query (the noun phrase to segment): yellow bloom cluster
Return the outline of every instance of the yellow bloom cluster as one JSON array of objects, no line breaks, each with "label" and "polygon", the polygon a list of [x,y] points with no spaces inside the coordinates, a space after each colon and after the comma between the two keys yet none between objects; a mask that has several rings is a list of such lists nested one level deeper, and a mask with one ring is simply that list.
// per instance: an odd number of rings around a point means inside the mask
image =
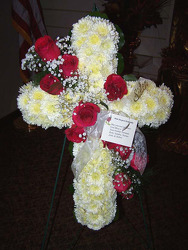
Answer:
[{"label": "yellow bloom cluster", "polygon": [[75,214],[78,221],[80,223],[83,225],[87,225],[87,227],[94,230],[98,230],[112,222],[115,216],[116,210],[116,199],[117,195],[116,191],[113,186],[113,181],[112,177],[114,172],[114,167],[111,162],[111,155],[108,149],[103,147],[102,142],[100,142],[99,147],[93,152],[93,156],[89,161],[84,167],[78,177],[74,179],[74,185],[75,191],[74,195],[75,209]]},{"label": "yellow bloom cluster", "polygon": [[117,45],[119,40],[119,36],[113,24],[107,20],[97,17],[86,16],[73,25],[71,41],[72,41],[72,46],[75,51],[76,55],[79,59],[79,69],[82,74],[88,76],[90,86],[89,91],[100,92],[108,75],[116,73],[117,69]]},{"label": "yellow bloom cluster", "polygon": [[153,81],[139,77],[139,81],[133,81],[127,82],[128,91],[128,95],[125,96],[120,100],[115,101],[110,103],[109,106],[111,110],[116,110],[124,112],[128,116],[134,119],[138,120],[139,128],[145,125],[156,128],[165,123],[169,118],[173,104],[173,96],[171,90],[163,84],[158,88]]},{"label": "yellow bloom cluster", "polygon": [[56,127],[61,128],[70,124],[71,124],[72,120],[71,115],[67,116],[65,112],[64,113],[65,108],[60,103],[60,96],[56,95],[53,95],[49,94],[41,89],[40,86],[34,86],[32,82],[31,82],[21,87],[20,92],[20,93],[17,99],[18,107],[22,113],[23,119],[29,124],[38,125],[36,126],[41,126],[46,129],[50,127]]}]

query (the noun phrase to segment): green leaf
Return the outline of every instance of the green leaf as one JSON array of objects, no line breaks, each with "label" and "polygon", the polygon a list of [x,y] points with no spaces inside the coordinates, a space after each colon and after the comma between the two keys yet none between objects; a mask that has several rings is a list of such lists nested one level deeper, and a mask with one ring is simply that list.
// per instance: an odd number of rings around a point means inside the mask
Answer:
[{"label": "green leaf", "polygon": [[39,85],[40,84],[40,80],[47,74],[49,73],[47,71],[43,71],[41,72],[40,72],[36,74],[33,76],[33,80],[36,85]]},{"label": "green leaf", "polygon": [[106,19],[108,19],[108,16],[104,13],[98,11],[94,11],[88,14],[91,16],[93,16],[100,17]]},{"label": "green leaf", "polygon": [[106,104],[102,101],[100,101],[100,104],[104,106],[104,108],[105,106],[108,111],[108,107],[107,104]]},{"label": "green leaf", "polygon": [[119,50],[124,46],[125,42],[125,37],[123,32],[119,26],[117,25],[115,25],[117,32],[119,33],[119,37],[120,37],[118,46]]},{"label": "green leaf", "polygon": [[74,190],[75,192],[73,185],[72,183],[71,186],[70,184],[68,188],[71,194],[74,194]]},{"label": "green leaf", "polygon": [[117,74],[120,75],[121,75],[122,71],[123,73],[124,67],[124,59],[122,55],[123,54],[118,53],[117,55],[118,59],[118,63]]},{"label": "green leaf", "polygon": [[92,12],[99,11],[99,10],[96,4],[94,3],[93,7]]},{"label": "green leaf", "polygon": [[114,218],[113,221],[114,222],[118,220],[120,215],[119,207],[117,205],[116,209],[116,213]]},{"label": "green leaf", "polygon": [[73,156],[73,142],[69,142],[69,144],[68,149],[71,156]]},{"label": "green leaf", "polygon": [[123,77],[125,81],[137,81],[137,80],[136,76],[132,74],[127,74],[129,75],[124,75]]},{"label": "green leaf", "polygon": [[72,29],[70,29],[68,33],[68,37],[69,35],[71,38],[72,34]]}]

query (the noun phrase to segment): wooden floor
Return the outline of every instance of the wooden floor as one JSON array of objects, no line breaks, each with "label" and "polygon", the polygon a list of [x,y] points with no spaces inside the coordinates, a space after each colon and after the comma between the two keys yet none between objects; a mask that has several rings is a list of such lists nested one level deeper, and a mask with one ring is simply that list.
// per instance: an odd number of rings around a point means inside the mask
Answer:
[{"label": "wooden floor", "polygon": [[[73,177],[70,167],[72,159],[68,152],[68,141],[66,144],[51,218],[47,235],[46,245],[46,249],[59,250],[63,249],[116,250],[120,249],[133,250],[149,249],[147,242],[150,242],[150,249],[163,250],[188,250],[187,224],[188,178],[187,172],[188,166],[188,161],[187,157],[173,152],[164,151],[157,141],[158,133],[146,135],[147,142],[150,161],[147,168],[153,171],[150,184],[143,196],[143,207],[145,212],[149,235],[149,241],[147,241],[147,236],[139,199],[136,195],[132,200],[121,200],[120,207],[120,219],[99,231],[93,231],[77,223],[73,214],[74,203],[69,188],[72,183]],[[38,128],[28,133],[27,127],[18,112],[0,121],[0,148],[1,194],[0,213],[1,217],[0,230],[0,249],[3,250],[41,249],[42,242],[58,167],[64,136],[64,131],[53,128],[46,130]]]}]

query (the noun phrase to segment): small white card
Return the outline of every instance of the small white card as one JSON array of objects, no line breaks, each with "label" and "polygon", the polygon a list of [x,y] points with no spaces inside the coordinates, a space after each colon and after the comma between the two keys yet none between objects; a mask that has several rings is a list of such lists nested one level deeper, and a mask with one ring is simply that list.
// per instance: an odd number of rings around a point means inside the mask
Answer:
[{"label": "small white card", "polygon": [[118,144],[129,147],[133,146],[132,145],[133,140],[135,132],[137,125],[137,120],[132,119],[119,115],[113,114],[105,121],[104,125],[101,138],[102,140]]}]

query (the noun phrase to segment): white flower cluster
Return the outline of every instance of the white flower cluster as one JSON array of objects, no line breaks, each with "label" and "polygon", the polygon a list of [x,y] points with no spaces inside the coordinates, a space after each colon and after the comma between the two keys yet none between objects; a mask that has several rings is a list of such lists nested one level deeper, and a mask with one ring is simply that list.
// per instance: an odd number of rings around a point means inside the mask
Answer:
[{"label": "white flower cluster", "polygon": [[173,104],[173,95],[170,89],[163,84],[158,88],[153,81],[140,77],[138,81],[127,81],[128,94],[124,96],[121,100],[114,101],[109,103],[110,110],[116,110],[124,112],[128,117],[138,120],[138,127],[142,127],[145,125],[155,128],[157,128],[161,125],[167,122],[169,118]]},{"label": "white flower cluster", "polygon": [[56,127],[61,128],[65,126],[71,122],[72,120],[67,117],[66,118],[63,114],[63,108],[60,104],[59,96],[57,95],[51,95],[41,89],[40,86],[34,86],[32,82],[30,82],[20,88],[20,93],[17,99],[18,107],[22,113],[23,119],[29,124],[40,126],[41,126],[46,129],[50,127]]},{"label": "white flower cluster", "polygon": [[107,148],[103,148],[102,142],[100,142],[99,146],[93,153],[93,155],[89,161],[84,167],[78,177],[74,179],[74,187],[75,191],[74,195],[75,209],[75,214],[78,221],[80,223],[83,225],[87,225],[87,227],[94,230],[98,230],[112,222],[115,216],[116,210],[116,199],[117,195],[116,191],[113,186],[113,179],[114,167],[111,161],[111,156],[110,152]]},{"label": "white flower cluster", "polygon": [[108,20],[97,17],[86,16],[73,25],[71,40],[73,49],[75,50],[76,55],[79,59],[79,69],[81,73],[88,76],[89,84],[89,92],[100,92],[108,75],[116,73],[117,69],[117,54],[119,38],[119,35],[115,28],[115,26]]}]

